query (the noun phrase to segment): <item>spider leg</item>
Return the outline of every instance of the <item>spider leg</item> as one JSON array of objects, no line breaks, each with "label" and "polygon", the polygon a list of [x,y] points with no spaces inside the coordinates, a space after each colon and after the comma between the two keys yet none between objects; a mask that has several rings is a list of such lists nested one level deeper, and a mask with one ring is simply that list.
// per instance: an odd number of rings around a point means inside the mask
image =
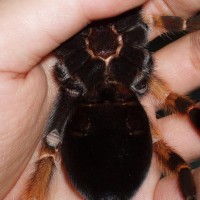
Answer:
[{"label": "spider leg", "polygon": [[176,112],[180,114],[188,116],[189,119],[193,126],[199,131],[200,131],[200,105],[199,103],[195,104],[190,98],[182,95],[177,94],[171,91],[163,81],[155,76],[153,76],[150,85],[150,92],[157,101],[161,101],[158,103],[160,104],[167,110],[168,110],[173,113],[174,112]]},{"label": "spider leg", "polygon": [[58,152],[58,149],[56,148],[52,148],[49,146],[44,142],[43,141],[42,147],[40,151],[40,157],[38,161],[36,162],[35,167],[35,171],[32,175],[31,179],[30,179],[27,187],[22,199],[27,200],[37,199],[38,200],[42,200],[46,199],[48,188],[50,182],[53,174],[53,171],[55,167],[55,160],[57,156]]},{"label": "spider leg", "polygon": [[186,200],[196,200],[196,189],[194,181],[192,175],[190,167],[182,157],[178,154],[175,151],[172,147],[168,146],[166,142],[164,142],[162,138],[159,130],[157,126],[156,127],[156,123],[151,120],[150,119],[150,124],[152,135],[155,140],[154,144],[153,145],[153,150],[155,154],[159,168],[164,175],[171,176],[175,176],[177,177],[179,189],[183,196]]},{"label": "spider leg", "polygon": [[[162,171],[167,174],[177,175],[180,189],[183,195],[186,200],[196,200],[196,191],[190,168],[184,159],[180,156],[159,137],[160,134],[156,126],[151,122],[151,128],[153,135],[158,139],[154,144],[154,151],[156,155],[159,165]],[[194,126],[200,131],[200,127],[198,123],[200,120],[200,110],[198,104],[196,104],[191,100],[185,96],[179,95],[171,91],[168,87],[162,80],[155,76],[153,76],[150,82],[149,92],[158,103],[159,104],[168,109],[172,112],[177,112],[181,114],[187,115]]]},{"label": "spider leg", "polygon": [[200,30],[200,14],[198,15],[197,15],[188,19],[186,19],[176,16],[153,16],[150,18],[144,15],[144,20],[148,25],[163,29],[166,31],[171,32],[175,32],[186,31],[190,32],[198,30]]},{"label": "spider leg", "polygon": [[186,97],[173,93],[171,93],[166,99],[165,103],[167,107],[171,108],[170,109],[178,111],[180,114],[184,114],[188,116],[193,125],[199,130],[200,130],[200,108],[198,102],[196,105],[193,101]]},{"label": "spider leg", "polygon": [[35,170],[32,175],[30,179],[27,187],[23,196],[23,200],[34,200],[32,199],[42,200],[46,199],[49,184],[52,178],[53,172],[56,167],[56,161],[59,156],[59,152],[63,137],[65,128],[71,108],[72,108],[76,98],[66,95],[66,92],[61,89],[54,107],[47,126],[46,130],[46,134],[43,139],[40,151],[39,159],[35,165]]},{"label": "spider leg", "polygon": [[35,164],[35,169],[29,181],[23,197],[24,200],[30,200],[34,199],[41,200],[46,199],[49,184],[51,180],[55,167],[56,159],[57,159],[59,155],[59,151],[63,136],[63,132],[66,124],[68,112],[70,107],[65,105],[69,104],[70,106],[70,102],[69,99],[65,96],[63,92],[61,91],[53,110],[51,117],[50,115],[49,123],[47,126],[46,134],[42,142],[38,160]]},{"label": "spider leg", "polygon": [[160,140],[156,142],[155,141],[153,148],[160,167],[162,172],[167,175],[173,175],[177,176],[180,190],[182,194],[186,200],[195,200],[196,198],[196,191],[195,186],[191,172],[190,168],[184,159],[179,155],[170,147],[164,142],[164,141]]},{"label": "spider leg", "polygon": [[81,95],[83,91],[83,85],[82,85],[71,77],[66,66],[60,60],[56,65],[54,71],[55,77],[59,86],[59,93],[56,101],[52,109],[51,114],[49,118],[44,138],[43,137],[39,158],[40,159],[36,162],[35,169],[30,179],[29,182],[22,199],[27,200],[42,200],[46,199],[48,188],[53,172],[56,167],[56,163],[58,156],[59,158],[59,153],[61,145],[64,135],[65,128],[72,109]]}]

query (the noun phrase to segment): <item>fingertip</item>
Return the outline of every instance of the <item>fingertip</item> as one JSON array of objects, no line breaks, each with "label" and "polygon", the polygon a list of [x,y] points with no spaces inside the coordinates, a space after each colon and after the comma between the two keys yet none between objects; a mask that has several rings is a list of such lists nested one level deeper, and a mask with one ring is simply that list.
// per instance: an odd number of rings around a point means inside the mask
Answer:
[{"label": "fingertip", "polygon": [[176,115],[171,115],[166,117],[165,117],[158,120],[158,124],[163,140],[170,146],[180,155],[186,160],[186,161],[191,162],[199,158],[200,146],[200,136],[198,132],[193,127],[186,116]]},{"label": "fingertip", "polygon": [[166,178],[162,178],[158,183],[156,187],[154,197],[153,199],[156,200],[168,200],[166,199],[175,200],[183,200],[183,198],[180,192],[178,184],[176,177],[164,177]]},{"label": "fingertip", "polygon": [[172,91],[176,92],[180,94],[186,94],[199,87],[200,83],[199,74],[200,76],[200,54],[199,52],[200,44],[199,40],[200,36],[199,32],[195,32],[197,33],[192,33],[187,35],[168,45],[158,51],[154,54],[155,66],[156,64],[155,70],[155,74],[166,82],[172,90]]},{"label": "fingertip", "polygon": [[[172,176],[170,177],[165,177],[160,180],[157,185],[155,191],[154,200],[169,200],[167,199],[174,200],[184,200],[183,196],[180,191],[178,183],[177,178],[176,176]],[[200,197],[200,189],[199,185],[200,181],[200,168],[198,168],[194,170],[193,169],[192,173],[196,187],[196,199],[199,199]]]}]

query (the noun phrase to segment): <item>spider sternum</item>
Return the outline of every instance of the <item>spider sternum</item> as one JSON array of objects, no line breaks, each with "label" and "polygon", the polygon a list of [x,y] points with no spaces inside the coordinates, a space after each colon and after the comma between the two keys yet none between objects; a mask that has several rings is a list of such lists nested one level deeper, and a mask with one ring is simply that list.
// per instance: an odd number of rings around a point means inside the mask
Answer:
[{"label": "spider sternum", "polygon": [[122,36],[118,33],[114,27],[115,26],[108,26],[106,27],[100,27],[99,29],[95,28],[91,28],[89,32],[88,36],[85,41],[86,41],[86,45],[88,53],[90,54],[92,58],[96,59],[100,59],[104,61],[106,66],[107,66],[112,59],[118,56],[123,45]]}]

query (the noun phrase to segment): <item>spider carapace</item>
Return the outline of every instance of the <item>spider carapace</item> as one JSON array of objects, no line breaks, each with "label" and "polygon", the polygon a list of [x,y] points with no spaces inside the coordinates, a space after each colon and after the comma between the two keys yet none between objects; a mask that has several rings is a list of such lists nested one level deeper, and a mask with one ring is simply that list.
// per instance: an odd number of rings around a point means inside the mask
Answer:
[{"label": "spider carapace", "polygon": [[[164,107],[188,116],[196,128],[200,128],[198,124],[200,113],[199,109],[190,99],[172,92],[168,86],[159,78],[153,74],[153,62],[152,57],[147,48],[149,24],[171,31],[189,31],[199,29],[200,16],[185,20],[179,17],[171,17],[167,16],[159,17],[151,16],[151,21],[141,15],[140,9],[137,8],[119,16],[93,23],[56,49],[54,53],[59,59],[54,71],[56,80],[59,86],[59,94],[51,115],[42,144],[40,157],[23,199],[47,199],[47,190],[56,162],[57,154],[61,154],[62,162],[68,177],[74,188],[87,200],[128,200],[134,195],[145,179],[149,169],[153,152],[154,151],[162,172],[166,174],[173,174],[178,177],[180,189],[185,199],[195,199],[195,188],[188,164],[170,147],[159,137],[159,131],[149,117],[140,102],[141,98],[148,93]],[[155,143],[152,142],[152,138],[156,138]],[[39,178],[42,174],[43,179]]]}]

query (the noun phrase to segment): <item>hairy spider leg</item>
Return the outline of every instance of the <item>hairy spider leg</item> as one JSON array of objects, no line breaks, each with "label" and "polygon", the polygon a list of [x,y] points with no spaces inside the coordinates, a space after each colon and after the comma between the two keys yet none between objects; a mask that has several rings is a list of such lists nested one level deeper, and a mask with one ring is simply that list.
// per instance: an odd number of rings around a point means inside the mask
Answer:
[{"label": "hairy spider leg", "polygon": [[34,200],[32,199],[42,200],[46,199],[48,188],[50,182],[52,177],[54,166],[55,168],[55,161],[57,154],[57,150],[53,148],[51,148],[44,143],[43,142],[42,146],[39,159],[35,164],[35,170],[30,180],[29,181],[28,185],[22,199],[27,200]]},{"label": "hairy spider leg", "polygon": [[187,97],[182,96],[175,93],[170,93],[165,102],[166,106],[170,108],[169,109],[175,110],[181,114],[187,115],[189,118],[189,119],[194,126],[197,130],[200,130],[200,122],[199,124],[200,118],[200,104],[198,103],[196,104],[191,100]]},{"label": "hairy spider leg", "polygon": [[[150,84],[152,94],[156,97],[157,101],[161,101],[163,102],[163,106],[172,111],[173,112],[179,112],[180,114],[184,114],[188,116],[193,125],[199,130],[200,130],[200,122],[199,124],[200,116],[200,104],[195,104],[192,100],[185,96],[180,95],[172,92],[171,91],[163,81],[157,77],[154,76]],[[191,32],[195,31],[200,30],[200,14],[197,15],[193,17],[186,19],[176,16],[155,16],[149,17],[144,14],[143,17],[144,20],[148,25],[163,29],[168,32],[177,32],[184,31]],[[167,99],[166,97],[166,93],[168,93]]]},{"label": "hairy spider leg", "polygon": [[170,147],[164,142],[164,141],[160,140],[155,143],[153,147],[157,160],[162,172],[167,175],[177,175],[180,190],[185,199],[190,200],[196,200],[196,190],[190,167],[189,166],[183,158],[179,155]]},{"label": "hairy spider leg", "polygon": [[33,173],[30,179],[22,199],[27,200],[34,200],[32,199],[42,200],[47,199],[48,188],[52,178],[54,169],[55,169],[57,160],[60,156],[59,153],[64,133],[64,131],[68,117],[69,112],[76,99],[75,97],[68,96],[63,92],[61,87],[58,97],[53,110],[50,117],[49,122],[47,126],[46,134],[42,142],[38,161],[35,164],[35,168]]},{"label": "hairy spider leg", "polygon": [[[181,192],[186,199],[190,199],[192,200],[196,199],[195,196],[196,192],[195,187],[190,168],[184,159],[180,157],[176,152],[163,141],[159,140],[154,143],[154,152],[156,153],[157,159],[161,167],[161,170],[168,174],[178,174],[178,180]],[[153,76],[150,82],[150,92],[158,103],[159,103],[166,109],[174,113],[175,112],[188,116],[192,124],[199,130],[199,125],[198,123],[200,119],[200,110],[198,104],[196,105],[192,100],[187,97],[173,93],[163,81],[155,76]],[[159,135],[159,131],[151,124],[153,133],[157,136]]]},{"label": "hairy spider leg", "polygon": [[152,93],[156,100],[156,101],[160,101],[158,103],[162,104],[162,107],[172,113],[177,113],[188,116],[189,119],[192,125],[198,130],[200,130],[200,123],[199,125],[200,117],[200,104],[193,101],[188,97],[186,96],[180,95],[171,91],[163,81],[155,76],[153,76],[151,81],[150,84],[150,89],[151,95]]},{"label": "hairy spider leg", "polygon": [[168,32],[177,32],[184,31],[191,32],[196,31],[200,29],[200,14],[197,15],[189,18],[187,19],[177,16],[155,16],[149,17],[144,15],[144,20],[148,25],[163,29]]}]

